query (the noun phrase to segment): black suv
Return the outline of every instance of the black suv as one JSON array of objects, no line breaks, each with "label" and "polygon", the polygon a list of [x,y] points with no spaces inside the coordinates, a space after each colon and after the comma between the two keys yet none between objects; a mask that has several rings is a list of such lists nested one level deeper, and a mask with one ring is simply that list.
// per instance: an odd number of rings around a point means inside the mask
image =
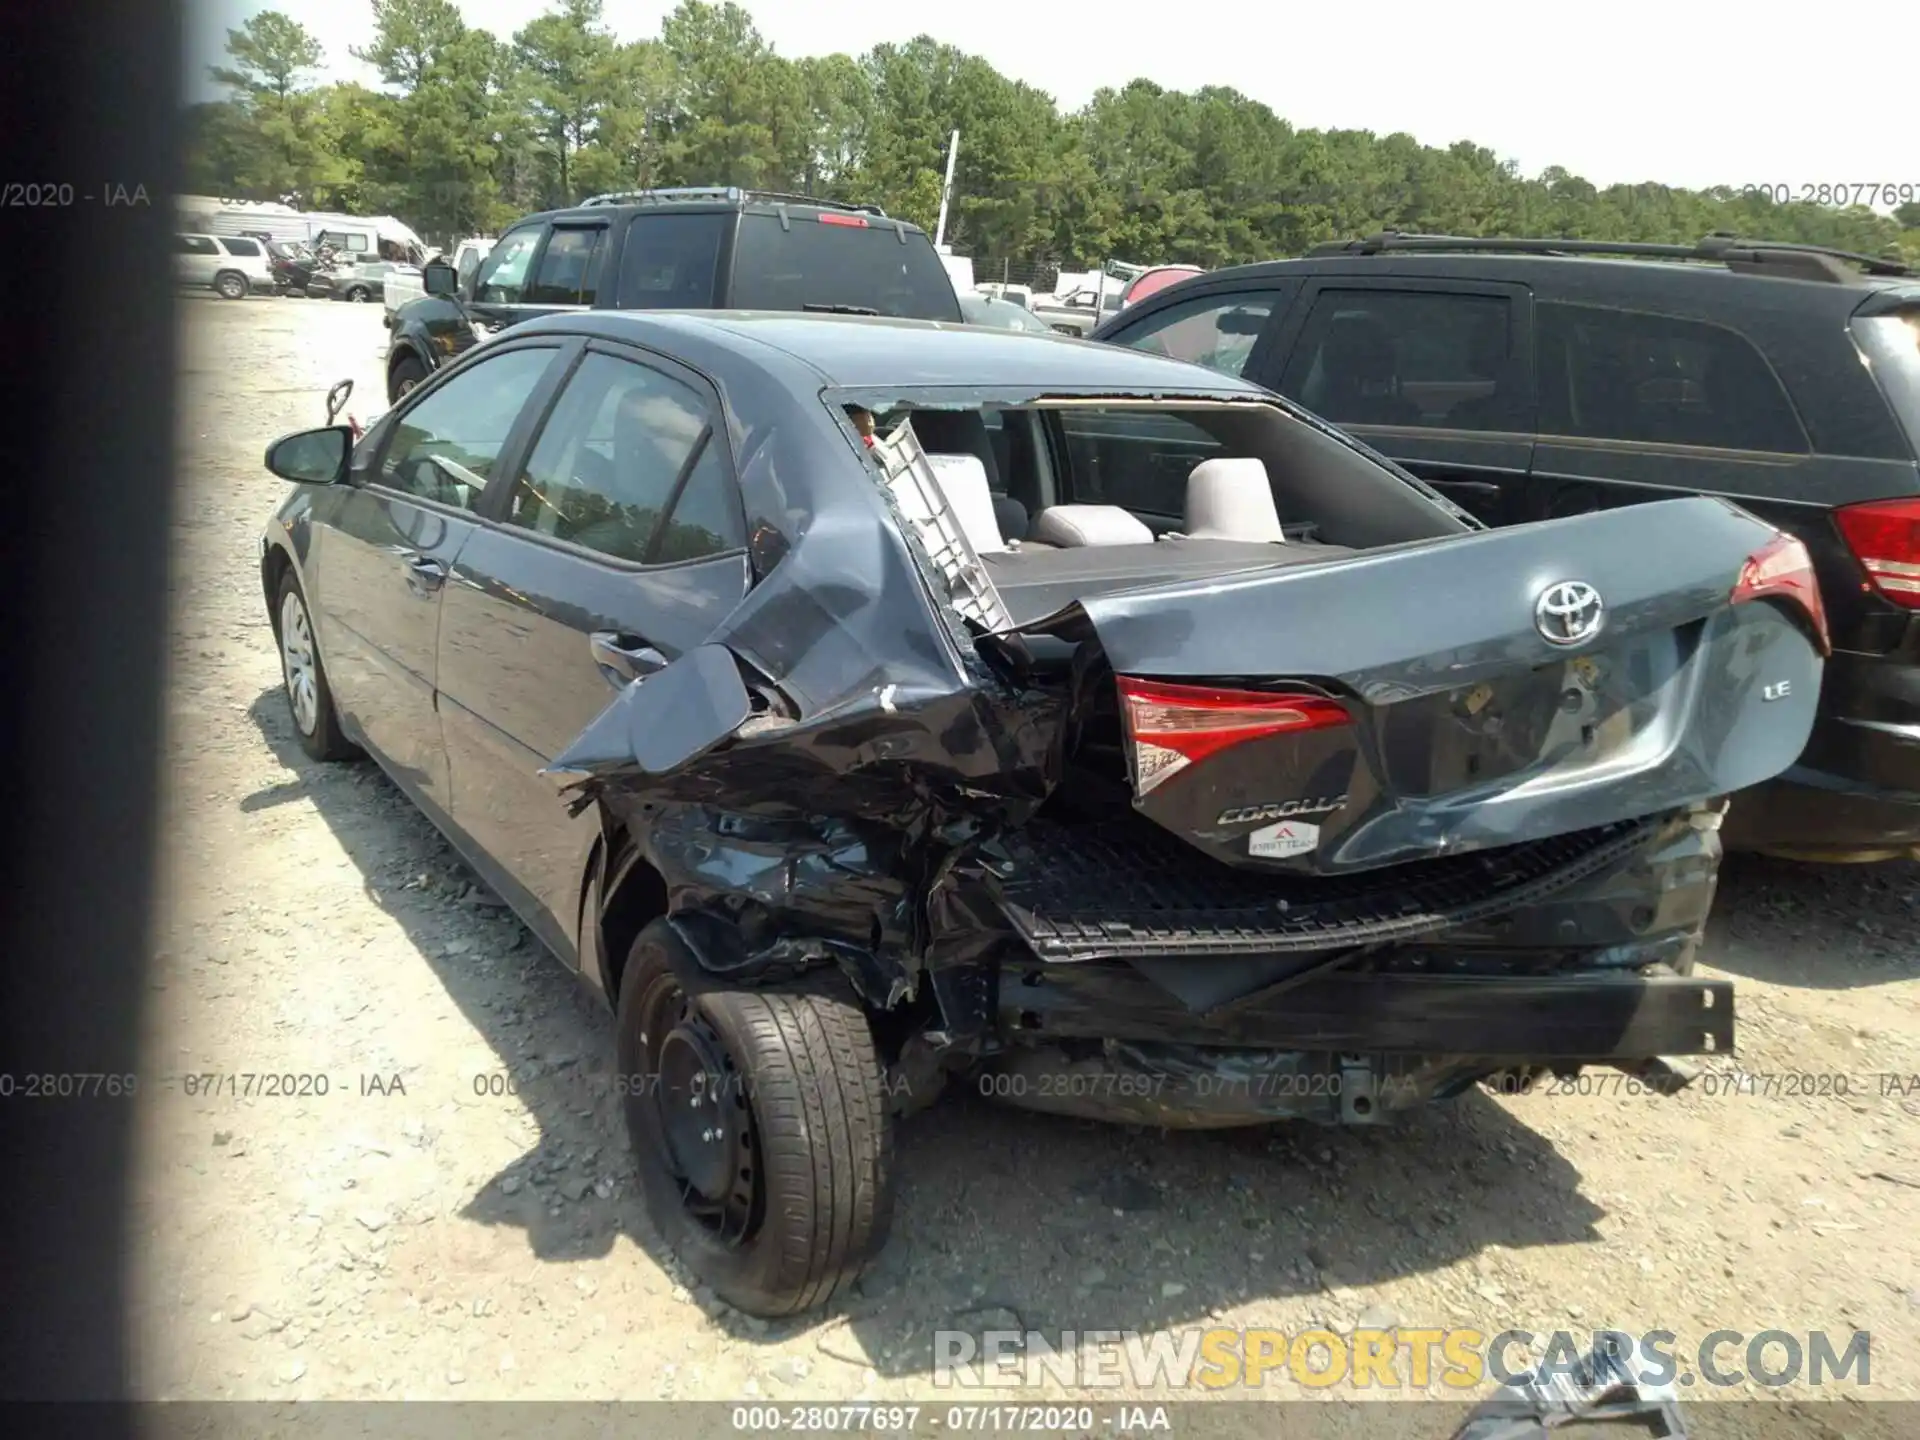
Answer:
[{"label": "black suv", "polygon": [[[1920,853],[1920,289],[1920,278],[1896,262],[1826,249],[1711,236],[1696,246],[1388,234],[1319,247],[1303,258],[1218,270],[1162,291],[1103,326],[1093,338],[1198,362],[1272,388],[1340,425],[1490,525],[1512,524],[1694,493],[1724,496],[1806,542],[1815,560],[1836,650],[1824,678],[1820,722],[1798,766],[1730,808],[1726,839],[1736,846],[1829,860]],[[1157,506],[1145,495],[1125,502],[1178,510],[1178,486]]]},{"label": "black suv", "polygon": [[387,366],[389,400],[396,400],[452,357],[518,321],[565,311],[591,309],[745,309],[866,314],[957,322],[963,319],[954,287],[926,232],[875,207],[726,186],[626,191],[593,197],[575,207],[532,215],[509,228],[471,277],[462,280],[443,262],[429,263],[423,280],[427,293],[394,314]]}]

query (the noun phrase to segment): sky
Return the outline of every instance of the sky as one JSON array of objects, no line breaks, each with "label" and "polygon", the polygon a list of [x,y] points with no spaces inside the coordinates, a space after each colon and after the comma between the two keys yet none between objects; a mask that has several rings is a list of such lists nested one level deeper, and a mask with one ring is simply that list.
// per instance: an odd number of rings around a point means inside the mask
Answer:
[{"label": "sky", "polygon": [[[1176,5],[1064,4],[1054,0],[972,0],[924,9],[865,0],[760,0],[745,6],[776,51],[790,57],[864,49],[924,33],[986,59],[1002,73],[1050,93],[1064,109],[1082,106],[1096,90],[1143,77],[1171,90],[1226,85],[1265,103],[1295,127],[1404,131],[1431,146],[1471,139],[1532,175],[1557,164],[1600,185],[1648,181],[1695,188],[1716,185],[1920,185],[1919,121],[1898,39],[1862,24],[1771,23],[1765,11],[1683,0],[1612,0],[1598,7],[1497,0],[1376,0],[1364,6],[1283,6],[1252,0],[1182,0]],[[190,0],[188,71],[192,99],[215,98],[205,67],[220,60],[227,26],[274,7],[300,21],[326,47],[325,79],[377,80],[347,52],[372,37],[369,0]],[[504,39],[548,7],[548,0],[462,0],[466,21]],[[672,2],[604,0],[607,24],[621,40],[652,37]],[[1138,41],[1114,16],[1142,16]]]}]

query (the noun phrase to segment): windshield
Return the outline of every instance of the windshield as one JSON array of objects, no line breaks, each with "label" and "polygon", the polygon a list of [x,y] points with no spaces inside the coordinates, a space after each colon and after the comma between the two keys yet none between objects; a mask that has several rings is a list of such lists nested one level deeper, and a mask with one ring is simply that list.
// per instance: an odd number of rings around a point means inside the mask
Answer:
[{"label": "windshield", "polygon": [[780,310],[845,309],[897,317],[945,320],[962,319],[953,285],[926,235],[910,230],[903,238],[889,219],[825,211],[818,219],[793,215],[787,228],[772,214],[745,214],[741,220],[734,259],[732,305],[739,308]]}]

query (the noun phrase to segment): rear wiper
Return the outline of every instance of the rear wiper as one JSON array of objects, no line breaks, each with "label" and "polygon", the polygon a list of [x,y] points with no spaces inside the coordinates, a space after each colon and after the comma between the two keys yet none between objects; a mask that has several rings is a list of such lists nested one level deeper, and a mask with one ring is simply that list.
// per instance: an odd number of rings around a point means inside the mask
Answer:
[{"label": "rear wiper", "polygon": [[870,316],[876,316],[880,313],[875,308],[841,304],[817,303],[808,303],[801,306],[802,310],[807,312]]}]

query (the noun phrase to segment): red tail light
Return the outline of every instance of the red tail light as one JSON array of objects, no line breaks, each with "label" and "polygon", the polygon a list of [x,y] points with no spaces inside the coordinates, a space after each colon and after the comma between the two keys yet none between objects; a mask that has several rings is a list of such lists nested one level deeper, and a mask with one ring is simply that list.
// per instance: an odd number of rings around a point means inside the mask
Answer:
[{"label": "red tail light", "polygon": [[1139,792],[1143,794],[1188,765],[1237,744],[1282,733],[1306,731],[1351,723],[1351,717],[1340,703],[1320,696],[1173,684],[1123,676],[1117,677],[1124,722],[1133,745]]},{"label": "red tail light", "polygon": [[1920,498],[1874,502],[1841,508],[1834,515],[1845,540],[1866,571],[1870,587],[1894,603],[1910,609],[1920,609]]},{"label": "red tail light", "polygon": [[818,223],[856,228],[868,228],[868,221],[862,216],[823,212],[817,215]]},{"label": "red tail light", "polygon": [[1792,536],[1780,534],[1747,558],[1730,598],[1733,603],[1766,598],[1788,599],[1801,607],[1813,628],[1822,655],[1831,654],[1829,629],[1811,558],[1804,544]]}]

